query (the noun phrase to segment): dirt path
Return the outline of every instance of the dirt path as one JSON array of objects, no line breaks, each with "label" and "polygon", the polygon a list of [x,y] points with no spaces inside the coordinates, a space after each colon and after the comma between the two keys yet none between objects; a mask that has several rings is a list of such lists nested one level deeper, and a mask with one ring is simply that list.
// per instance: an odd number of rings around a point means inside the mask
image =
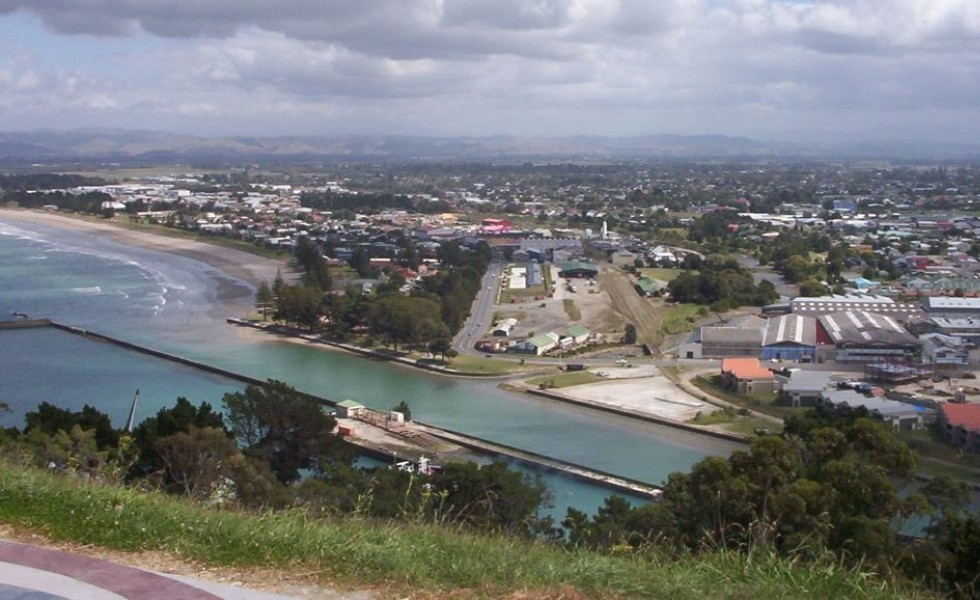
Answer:
[{"label": "dirt path", "polygon": [[618,270],[604,267],[599,273],[599,283],[601,287],[609,296],[612,302],[613,309],[622,315],[627,321],[637,327],[638,341],[648,343],[652,346],[658,346],[661,336],[662,312],[648,300],[639,296],[635,290],[629,276]]}]

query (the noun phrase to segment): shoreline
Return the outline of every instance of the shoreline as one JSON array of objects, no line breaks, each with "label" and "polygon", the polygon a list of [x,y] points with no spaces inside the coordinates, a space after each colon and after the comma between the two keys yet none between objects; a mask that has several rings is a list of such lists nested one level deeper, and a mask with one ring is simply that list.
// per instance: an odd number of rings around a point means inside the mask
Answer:
[{"label": "shoreline", "polygon": [[241,287],[228,279],[237,279],[257,288],[262,282],[271,283],[278,270],[285,274],[289,264],[284,260],[267,258],[225,246],[156,233],[129,229],[109,221],[99,222],[63,213],[54,213],[15,208],[0,208],[0,220],[16,226],[20,223],[35,224],[70,231],[104,236],[118,243],[148,250],[175,254],[207,264],[218,271],[219,275],[215,278],[218,284],[218,303],[241,297],[240,293],[232,290]]},{"label": "shoreline", "polygon": [[667,427],[688,433],[742,445],[751,443],[752,437],[744,435],[692,424],[662,416],[649,411],[633,410],[595,398],[578,398],[552,390],[540,390],[521,384],[528,375],[489,375],[473,374],[420,365],[409,359],[399,359],[368,349],[359,348],[345,344],[312,338],[299,332],[268,324],[251,323],[242,319],[228,318],[227,323],[254,333],[257,339],[271,335],[281,342],[311,346],[319,350],[346,352],[373,360],[383,360],[437,375],[484,380],[498,378],[503,380],[500,387],[517,394],[533,396],[557,402],[616,415],[620,417]]},{"label": "shoreline", "polygon": [[[107,222],[100,222],[59,214],[20,209],[0,208],[0,220],[16,225],[20,223],[34,224],[71,231],[105,236],[119,243],[148,250],[174,254],[202,262],[219,272],[213,276],[217,284],[215,306],[221,306],[228,314],[231,302],[244,297],[243,288],[235,279],[256,287],[263,281],[270,282],[277,272],[286,266],[286,261],[266,258],[228,247],[154,233],[132,230]],[[431,375],[481,380],[496,379],[521,379],[521,374],[474,374],[420,364],[411,359],[402,359],[347,345],[308,339],[298,333],[252,326],[242,321],[236,329],[240,331],[238,337],[246,343],[297,343],[328,351],[349,353],[371,360],[382,360]],[[694,428],[682,422],[662,418],[648,419],[643,415],[628,412],[597,399],[583,400],[564,397],[558,394],[539,394],[534,391],[524,391],[531,396],[605,412],[641,422],[655,423],[707,438],[724,439],[728,436]],[[241,320],[227,314],[220,320],[228,322]],[[728,442],[746,442],[727,438]]]}]

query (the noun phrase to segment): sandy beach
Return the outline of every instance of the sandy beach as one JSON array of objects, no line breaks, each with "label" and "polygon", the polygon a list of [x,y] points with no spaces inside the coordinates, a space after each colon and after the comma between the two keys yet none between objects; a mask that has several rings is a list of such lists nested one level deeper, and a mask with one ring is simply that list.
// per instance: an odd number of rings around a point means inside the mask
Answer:
[{"label": "sandy beach", "polygon": [[[247,282],[256,287],[262,282],[272,282],[278,269],[286,272],[286,261],[267,258],[232,248],[176,237],[121,227],[109,221],[99,221],[73,217],[61,214],[37,211],[0,208],[0,220],[12,223],[34,223],[50,227],[90,233],[108,238],[121,243],[152,250],[174,253],[203,262],[230,276]],[[240,295],[233,281],[229,281],[219,284],[218,296],[219,300]]]}]

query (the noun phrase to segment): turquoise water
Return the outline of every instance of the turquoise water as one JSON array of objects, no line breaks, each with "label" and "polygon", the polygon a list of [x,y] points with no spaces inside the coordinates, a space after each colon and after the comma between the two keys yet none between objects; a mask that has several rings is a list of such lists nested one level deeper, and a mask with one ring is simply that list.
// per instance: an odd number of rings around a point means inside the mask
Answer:
[{"label": "turquoise water", "polygon": [[[179,256],[129,247],[86,233],[64,231],[8,220],[0,225],[0,319],[16,310],[37,317],[48,317],[256,377],[281,379],[300,389],[332,399],[351,398],[375,408],[388,409],[404,399],[418,420],[595,468],[655,483],[663,481],[670,472],[686,469],[706,455],[731,453],[734,444],[497,389],[495,382],[441,377],[398,365],[273,340],[224,324],[227,316],[242,316],[251,302],[252,288],[238,281],[243,296],[223,305],[216,302],[218,285],[228,277],[203,263]],[[0,333],[0,394],[20,415],[43,399],[68,407],[91,403],[121,424],[136,388],[140,389],[142,417],[172,403],[177,396],[219,405],[222,393],[239,388],[239,384],[100,344],[78,340],[62,332],[31,330]],[[556,504],[596,506],[609,491],[565,478],[548,475]]]}]

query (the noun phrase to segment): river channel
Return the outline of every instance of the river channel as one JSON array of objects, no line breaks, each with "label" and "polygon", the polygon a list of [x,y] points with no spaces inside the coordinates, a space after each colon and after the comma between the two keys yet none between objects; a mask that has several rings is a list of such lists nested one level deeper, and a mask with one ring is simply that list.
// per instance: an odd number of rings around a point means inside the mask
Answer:
[{"label": "river channel", "polygon": [[[280,379],[304,391],[335,400],[348,398],[385,411],[404,399],[418,419],[443,427],[605,471],[660,484],[672,471],[685,470],[706,455],[728,455],[737,445],[728,442],[498,389],[498,382],[440,376],[381,361],[276,340],[224,324],[226,316],[242,316],[252,292],[247,283],[232,279],[207,264],[177,255],[130,247],[85,233],[10,221],[0,226],[0,316],[16,311],[76,325],[255,377]],[[7,426],[43,399],[70,407],[86,401],[109,413],[117,425],[125,415],[114,407],[127,406],[136,388],[141,388],[142,417],[182,396],[219,405],[222,392],[239,388],[237,383],[157,365],[146,374],[110,355],[107,344],[77,346],[51,331],[31,331],[0,338],[0,386],[3,399],[16,409],[2,421]],[[548,481],[557,500],[566,496],[562,481]],[[608,491],[579,492],[592,504]],[[238,289],[237,302],[228,300]]]}]

